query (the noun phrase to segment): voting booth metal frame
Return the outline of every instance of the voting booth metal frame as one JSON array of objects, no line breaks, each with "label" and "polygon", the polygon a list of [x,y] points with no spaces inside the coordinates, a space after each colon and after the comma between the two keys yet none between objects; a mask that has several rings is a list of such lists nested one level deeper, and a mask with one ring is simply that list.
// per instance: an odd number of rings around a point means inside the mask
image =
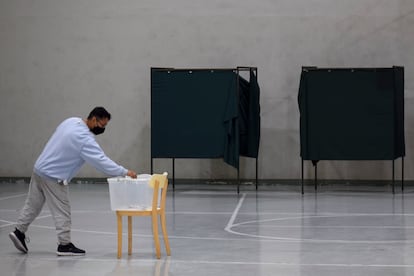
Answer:
[{"label": "voting booth metal frame", "polygon": [[[154,112],[153,107],[153,78],[152,73],[155,69],[155,71],[179,72],[186,71],[190,72],[199,71],[234,71],[237,75],[236,81],[237,105],[239,104],[239,81],[241,72],[254,72],[258,79],[258,72],[257,67],[239,66],[235,68],[172,68],[164,67],[151,67],[151,110],[150,114],[151,118],[151,128],[152,130],[153,123],[152,112]],[[176,170],[175,161],[177,159],[201,159],[197,157],[191,158],[163,157],[154,157],[151,149],[150,166],[150,170],[153,175],[154,167],[154,159],[158,158],[161,159],[171,159],[172,163],[172,182],[173,192],[175,189],[175,168]],[[255,159],[255,189],[258,190],[258,156],[256,157],[249,157]],[[236,168],[237,174],[237,180],[236,178],[237,186],[237,193],[241,192],[240,191],[240,186],[241,182],[240,177],[240,171],[239,166]],[[200,158],[203,159],[215,159],[213,158]],[[152,140],[152,131],[151,129],[151,142]],[[240,157],[247,157],[247,156],[240,155]]]},{"label": "voting booth metal frame", "polygon": [[[300,125],[301,137],[301,191],[304,195],[304,161],[307,160],[311,161],[314,168],[314,190],[317,191],[318,181],[318,162],[322,160],[362,161],[371,161],[376,160],[391,161],[392,173],[392,193],[395,194],[395,160],[401,156],[401,191],[404,192],[404,160],[405,152],[404,129],[404,67],[394,66],[389,68],[329,68],[307,67],[302,67],[301,78],[298,99],[299,107],[301,114]],[[387,71],[388,76],[391,80],[384,81],[381,77],[375,76],[374,79],[377,83],[372,84],[378,89],[378,85],[385,82],[389,90],[393,92],[392,98],[391,102],[387,102],[391,108],[392,114],[390,121],[392,126],[390,131],[393,132],[390,136],[393,143],[386,144],[386,147],[390,148],[389,152],[383,155],[386,158],[370,158],[369,154],[365,157],[353,159],[348,157],[344,159],[326,158],[312,158],[308,151],[310,147],[306,144],[308,139],[309,129],[313,127],[307,123],[307,107],[302,107],[308,104],[309,100],[309,94],[304,97],[301,93],[302,86],[307,86],[307,81],[304,76],[309,73],[325,71],[329,73],[336,72],[347,72],[351,74],[359,71],[364,73],[371,72],[375,73]],[[313,156],[318,156],[320,152],[314,151],[318,153]],[[318,142],[318,147],[323,144]],[[320,149],[324,149],[322,145]]]}]

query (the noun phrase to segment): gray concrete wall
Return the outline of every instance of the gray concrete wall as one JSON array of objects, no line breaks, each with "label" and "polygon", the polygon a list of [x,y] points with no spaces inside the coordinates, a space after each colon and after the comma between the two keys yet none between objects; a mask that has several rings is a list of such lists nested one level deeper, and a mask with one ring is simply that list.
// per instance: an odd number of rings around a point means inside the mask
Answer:
[{"label": "gray concrete wall", "polygon": [[[0,176],[29,176],[34,162],[51,134],[60,121],[70,116],[85,117],[95,105],[104,105],[114,116],[106,132],[98,140],[108,155],[116,161],[143,173],[150,170],[150,67],[213,67],[258,66],[261,89],[262,135],[259,163],[259,177],[263,179],[300,179],[299,134],[299,120],[297,96],[301,66],[340,67],[387,67],[395,65],[404,66],[406,75],[405,106],[407,155],[405,160],[406,179],[414,179],[413,161],[414,135],[411,125],[414,121],[414,0],[172,0],[116,0],[39,0],[35,1],[1,0],[0,5],[0,130]],[[385,179],[391,176],[391,162],[325,162],[319,165],[319,177],[324,178],[357,179]],[[176,160],[176,178],[234,178],[237,172],[219,160]],[[241,178],[254,178],[254,161],[244,158],[241,168]],[[171,160],[155,160],[155,170],[171,170]],[[86,165],[79,177],[98,177],[104,176]],[[312,167],[307,163],[305,177],[312,177]]]}]

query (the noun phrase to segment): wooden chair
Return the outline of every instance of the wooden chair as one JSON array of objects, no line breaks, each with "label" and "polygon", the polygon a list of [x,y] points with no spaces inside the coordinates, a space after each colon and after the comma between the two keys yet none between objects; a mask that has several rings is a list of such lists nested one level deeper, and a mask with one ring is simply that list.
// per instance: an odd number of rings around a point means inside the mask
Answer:
[{"label": "wooden chair", "polygon": [[[132,216],[150,216],[152,219],[152,229],[157,258],[160,259],[161,254],[160,251],[160,244],[158,232],[158,216],[160,217],[161,227],[167,255],[170,256],[170,249],[167,232],[166,225],[165,209],[166,203],[166,198],[168,183],[167,173],[162,174],[153,174],[150,180],[150,185],[153,189],[153,193],[152,208],[145,210],[134,209],[122,210],[116,210],[118,230],[118,250],[117,257],[121,259],[122,251],[122,216],[128,216],[128,255],[132,255]],[[159,200],[159,191],[161,189],[161,197]]]}]

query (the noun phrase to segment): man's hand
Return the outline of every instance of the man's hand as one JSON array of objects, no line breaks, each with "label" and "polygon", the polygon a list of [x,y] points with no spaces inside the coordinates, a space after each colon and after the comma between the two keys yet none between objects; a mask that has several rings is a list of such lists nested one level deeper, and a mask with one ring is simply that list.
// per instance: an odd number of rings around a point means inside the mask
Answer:
[{"label": "man's hand", "polygon": [[127,175],[128,176],[132,178],[137,178],[137,173],[131,170],[128,170]]}]

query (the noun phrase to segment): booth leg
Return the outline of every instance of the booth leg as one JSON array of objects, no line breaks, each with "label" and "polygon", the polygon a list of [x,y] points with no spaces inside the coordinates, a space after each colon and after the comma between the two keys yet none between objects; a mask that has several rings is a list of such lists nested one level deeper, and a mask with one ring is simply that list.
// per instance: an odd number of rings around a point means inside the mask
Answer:
[{"label": "booth leg", "polygon": [[301,159],[301,190],[303,196],[304,193],[304,161],[302,157]]}]

